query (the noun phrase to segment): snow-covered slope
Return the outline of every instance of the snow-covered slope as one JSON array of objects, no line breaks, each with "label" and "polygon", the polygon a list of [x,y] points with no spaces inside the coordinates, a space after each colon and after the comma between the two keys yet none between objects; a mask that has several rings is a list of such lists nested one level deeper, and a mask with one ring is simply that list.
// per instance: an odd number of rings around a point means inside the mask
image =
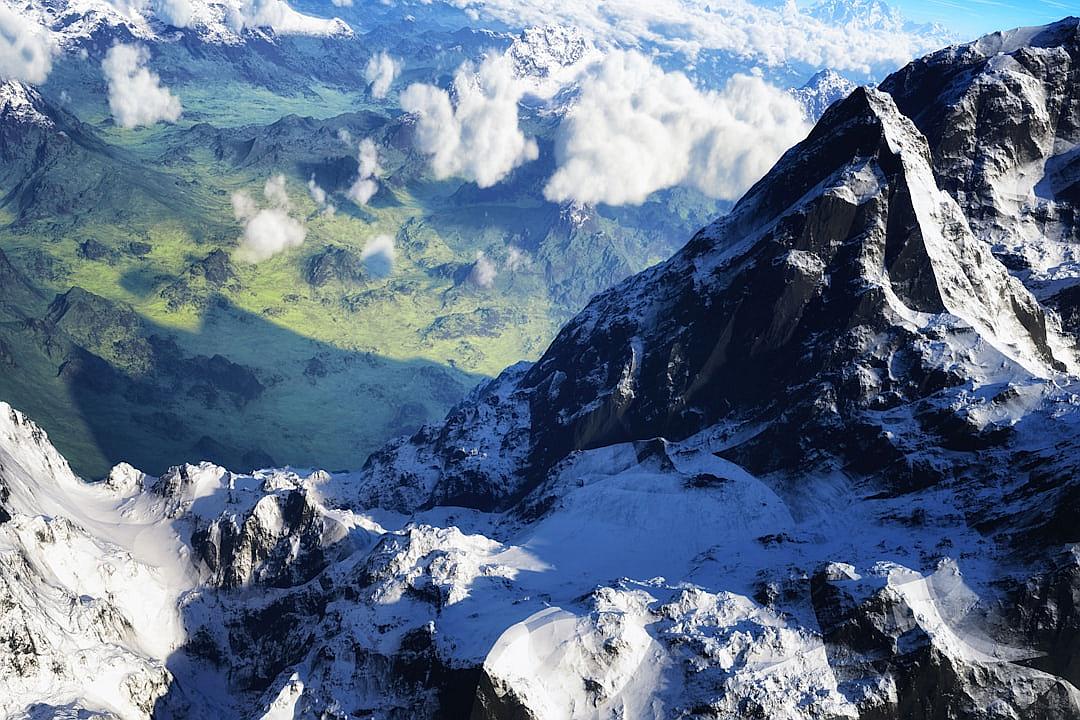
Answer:
[{"label": "snow-covered slope", "polygon": [[831,69],[825,69],[816,74],[805,84],[799,88],[789,91],[804,107],[807,117],[816,122],[832,104],[846,97],[856,88],[856,84]]},{"label": "snow-covered slope", "polygon": [[42,111],[43,101],[36,90],[17,80],[0,83],[0,124],[5,125],[12,123],[21,125],[26,124],[33,124],[45,128],[52,128],[55,123]]},{"label": "snow-covered slope", "polygon": [[515,38],[505,53],[513,64],[515,75],[529,83],[531,91],[540,97],[551,97],[576,79],[588,64],[599,59],[602,55],[593,43],[578,29],[552,24],[546,26],[527,28]]},{"label": "snow-covered slope", "polygon": [[181,29],[188,29],[204,42],[235,44],[242,43],[245,33],[290,35],[347,36],[352,34],[351,28],[339,18],[321,18],[297,12],[284,0],[138,0],[134,2],[112,2],[108,0],[31,0],[14,9],[21,15],[48,30],[63,49],[76,49],[103,33],[116,39],[150,41],[167,39]]},{"label": "snow-covered slope", "polygon": [[[444,420],[375,453],[361,472],[337,474],[281,469],[240,476],[209,464],[180,466],[155,479],[123,465],[99,486],[81,483],[31,422],[0,404],[0,608],[0,699],[7,714],[41,716],[107,713],[124,718],[744,718],[1079,718],[1080,578],[1080,384],[1072,334],[993,253],[989,227],[954,170],[928,119],[948,105],[909,118],[903,96],[861,88],[827,109],[816,128],[723,218],[698,233],[678,255],[596,297],[534,365],[518,364],[476,390]],[[1066,49],[1074,37],[1058,28],[984,42],[1025,58]],[[1069,115],[1071,89],[1058,85],[1043,99]]]}]

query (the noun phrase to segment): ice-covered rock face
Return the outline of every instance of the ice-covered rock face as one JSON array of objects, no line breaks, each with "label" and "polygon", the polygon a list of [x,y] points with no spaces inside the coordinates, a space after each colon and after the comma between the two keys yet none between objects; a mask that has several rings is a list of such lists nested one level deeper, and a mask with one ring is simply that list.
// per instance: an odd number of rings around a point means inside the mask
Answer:
[{"label": "ice-covered rock face", "polygon": [[1077,89],[1080,76],[1080,20],[1072,18],[1044,28],[1033,28],[992,35],[971,44],[950,48],[917,61],[887,79],[882,86],[928,138],[941,187],[959,202],[979,236],[1042,297],[1049,297],[1080,280],[1080,223],[1076,217],[1080,194],[1076,148],[1080,140],[1080,106]]},{"label": "ice-covered rock face", "polygon": [[[531,94],[544,98],[550,98],[560,93],[567,95],[573,92],[572,87],[587,66],[604,56],[593,41],[578,29],[553,24],[544,26],[526,28],[515,38],[506,51],[506,57],[511,61],[515,76],[522,81]],[[556,101],[554,108],[563,108],[565,103]]]},{"label": "ice-covered rock face", "polygon": [[[490,507],[513,501],[570,451],[653,437],[684,438],[720,422],[759,429],[730,453],[759,473],[804,468],[808,462],[861,462],[865,471],[905,473],[894,463],[902,454],[877,421],[865,419],[865,412],[887,410],[972,381],[982,386],[1028,376],[1045,378],[1064,370],[1073,358],[1040,305],[975,236],[959,205],[937,186],[926,141],[886,94],[861,88],[829,111],[808,138],[793,150],[722,220],[701,232],[673,259],[601,295],[563,329],[544,356],[516,382],[507,375],[491,386],[490,396],[528,402],[528,411],[492,412],[503,403],[466,401],[447,426],[392,450],[405,462],[386,468],[380,455],[370,475],[373,487],[400,488],[405,473],[422,477],[439,457],[431,501]],[[960,419],[946,433],[979,436],[987,425]],[[928,412],[919,422],[929,432],[943,421]]]},{"label": "ice-covered rock face", "polygon": [[550,25],[541,27],[527,28],[514,40],[507,52],[513,63],[516,74],[520,77],[530,77],[544,79],[555,76],[562,70],[578,63],[596,50],[593,45],[579,30],[556,25]]},{"label": "ice-covered rock face", "polygon": [[53,122],[42,110],[43,101],[37,91],[21,82],[16,80],[12,80],[0,84],[0,124],[7,124],[13,122],[21,124],[30,123],[49,128],[53,127]]},{"label": "ice-covered rock face", "polygon": [[831,105],[847,97],[856,88],[856,84],[831,69],[825,69],[814,75],[806,84],[789,92],[802,104],[809,119],[816,122]]}]

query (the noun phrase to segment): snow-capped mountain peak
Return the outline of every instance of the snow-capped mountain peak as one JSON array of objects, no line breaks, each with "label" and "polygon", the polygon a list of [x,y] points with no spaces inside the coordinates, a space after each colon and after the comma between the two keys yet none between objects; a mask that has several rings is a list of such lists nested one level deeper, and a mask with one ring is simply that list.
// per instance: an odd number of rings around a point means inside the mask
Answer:
[{"label": "snow-capped mountain peak", "polygon": [[167,39],[179,29],[187,29],[205,42],[231,44],[242,43],[245,31],[271,35],[352,36],[352,31],[348,24],[338,18],[321,18],[297,12],[284,0],[184,0],[176,2],[161,0],[140,0],[130,3],[114,3],[107,0],[32,0],[20,11],[26,17],[51,32],[62,48],[75,48],[102,32],[113,34],[119,32],[122,39],[148,41]]},{"label": "snow-capped mountain peak", "polygon": [[586,65],[599,59],[602,55],[591,39],[578,29],[553,24],[527,28],[514,39],[506,53],[514,68],[515,75],[529,84],[533,93],[541,97],[550,97],[564,88],[578,76]]},{"label": "snow-capped mountain peak", "polygon": [[44,103],[39,93],[31,87],[17,80],[11,80],[0,84],[0,122],[7,121],[13,121],[17,123],[30,123],[46,127],[51,127],[55,124],[42,110]]},{"label": "snow-capped mountain peak", "polygon": [[846,97],[856,88],[856,84],[849,80],[832,69],[824,69],[812,76],[808,82],[799,88],[791,90],[791,94],[803,105],[808,118],[814,121],[818,120],[829,106]]},{"label": "snow-capped mountain peak", "polygon": [[809,14],[825,22],[837,25],[870,28],[882,30],[902,30],[905,22],[902,14],[883,0],[820,0],[809,9]]}]

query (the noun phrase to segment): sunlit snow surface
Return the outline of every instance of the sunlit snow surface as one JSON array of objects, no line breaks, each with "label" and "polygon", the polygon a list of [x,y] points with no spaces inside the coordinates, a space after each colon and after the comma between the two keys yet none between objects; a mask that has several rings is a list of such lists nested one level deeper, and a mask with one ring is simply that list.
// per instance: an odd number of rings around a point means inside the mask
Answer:
[{"label": "sunlit snow surface", "polygon": [[[839,475],[798,480],[756,478],[709,452],[722,445],[713,434],[678,444],[627,444],[576,454],[539,494],[558,498],[538,520],[440,507],[410,518],[347,508],[354,477],[275,470],[242,477],[207,464],[188,467],[185,481],[163,484],[121,465],[105,484],[88,485],[75,478],[40,430],[6,405],[0,407],[0,464],[14,518],[0,526],[1,603],[13,600],[20,609],[0,619],[5,630],[32,622],[38,667],[34,674],[0,676],[0,711],[11,715],[36,702],[106,711],[121,717],[145,717],[172,681],[203,706],[251,717],[289,717],[312,684],[320,697],[356,703],[364,685],[309,672],[315,653],[275,681],[267,697],[245,699],[264,709],[236,706],[207,667],[171,656],[200,612],[239,612],[272,602],[276,589],[218,591],[191,559],[191,529],[224,512],[257,515],[265,498],[299,487],[319,498],[328,545],[344,549],[320,575],[342,585],[362,566],[376,582],[366,601],[333,604],[325,610],[338,630],[320,637],[320,647],[345,650],[355,644],[391,652],[405,631],[434,621],[440,653],[464,665],[482,664],[493,681],[511,686],[547,719],[591,716],[664,717],[672,702],[693,694],[682,668],[694,664],[735,708],[741,695],[767,693],[772,717],[805,717],[809,706],[832,716],[855,716],[855,707],[837,688],[810,606],[802,604],[778,613],[753,599],[762,582],[798,581],[824,562],[860,596],[888,586],[905,598],[923,627],[944,650],[974,663],[1013,662],[1026,654],[986,638],[977,621],[994,595],[987,579],[1003,576],[990,545],[964,526],[961,501],[945,488],[887,501],[863,497]],[[1076,423],[1075,397],[1060,389],[1055,422]],[[439,612],[419,597],[426,588],[438,591]],[[229,592],[230,610],[216,604],[219,592]],[[899,521],[918,512],[922,518],[917,528]],[[266,516],[261,524],[274,533],[278,521]]]}]

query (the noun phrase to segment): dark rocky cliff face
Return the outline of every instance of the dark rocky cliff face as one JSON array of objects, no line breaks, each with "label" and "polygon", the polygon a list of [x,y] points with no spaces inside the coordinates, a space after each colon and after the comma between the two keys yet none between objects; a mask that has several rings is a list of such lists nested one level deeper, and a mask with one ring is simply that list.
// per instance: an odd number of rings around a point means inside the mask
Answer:
[{"label": "dark rocky cliff face", "polygon": [[[1012,347],[1010,360],[1037,373],[1054,373],[1065,367],[1054,349],[1046,311],[973,234],[959,207],[937,188],[926,141],[885,94],[861,89],[829,110],[807,140],[791,150],[727,217],[702,231],[676,257],[602,294],[562,330],[543,357],[516,382],[510,396],[528,405],[528,426],[471,424],[468,400],[442,432],[428,431],[415,442],[438,456],[442,480],[432,499],[485,507],[505,505],[526,492],[569,452],[660,436],[680,440],[715,425],[760,427],[755,436],[727,453],[753,471],[766,473],[837,461],[863,474],[892,473],[900,484],[932,482],[919,474],[868,413],[908,405],[969,381],[960,370],[945,368],[923,356],[929,343],[968,335],[994,347]],[[920,427],[957,445],[978,443],[981,431],[961,418],[926,412]],[[514,464],[517,480],[509,480],[503,463],[491,463],[492,477],[468,456],[456,457],[442,442],[451,437],[455,445],[482,440]],[[944,327],[918,319],[945,313],[960,317],[969,327]],[[371,461],[385,473],[385,454]],[[505,431],[498,444],[487,438]]]},{"label": "dark rocky cliff face", "polygon": [[[726,217],[699,232],[678,255],[598,296],[564,328],[538,363],[511,369],[469,397],[445,420],[374,454],[361,477],[360,502],[408,511],[445,505],[503,510],[524,523],[559,516],[568,468],[591,452],[632,441],[644,466],[669,439],[699,443],[796,499],[813,477],[842,476],[849,482],[850,502],[895,502],[906,510],[881,516],[914,532],[933,526],[923,503],[941,492],[958,494],[954,510],[997,560],[1032,568],[1001,573],[996,609],[975,618],[957,566],[943,558],[931,576],[910,576],[914,586],[871,580],[844,563],[824,562],[800,581],[762,583],[762,603],[800,597],[812,608],[832,673],[863,718],[975,718],[1021,684],[1031,701],[1010,711],[1018,718],[1077,717],[1075,652],[1078,622],[1075,506],[1078,435],[1072,419],[1075,331],[1074,285],[1048,280],[1056,269],[1072,269],[1069,245],[1076,242],[1070,191],[1080,106],[1074,99],[1079,20],[1068,20],[1044,29],[990,38],[919,60],[887,80],[882,91],[860,89],[828,110],[807,139],[787,153]],[[474,707],[482,717],[528,717],[532,709],[518,687],[484,673]],[[731,478],[703,473],[687,487],[723,487]],[[938,602],[948,634],[926,616],[925,596]],[[1029,197],[1023,203],[1004,190],[1019,179]],[[717,701],[688,715],[716,717]],[[1000,662],[966,649],[991,647]],[[924,554],[952,553],[950,540]],[[1039,251],[1043,235],[1056,250]]]},{"label": "dark rocky cliff face", "polygon": [[1047,27],[994,34],[972,44],[943,50],[914,62],[888,78],[880,87],[894,97],[901,112],[910,117],[929,142],[939,183],[960,204],[982,238],[992,246],[996,254],[1041,296],[1074,308],[1075,302],[1059,293],[1076,284],[1060,269],[1073,267],[1074,246],[1080,241],[1080,225],[1077,221],[1078,156],[1074,149],[1080,137],[1078,80],[1080,76],[1080,19],[1070,18]]},{"label": "dark rocky cliff face", "polygon": [[[943,292],[958,271],[987,294],[1003,299],[1029,337],[1040,362],[1055,364],[1047,339],[1045,312],[1000,270],[946,265],[948,261],[928,242],[950,242],[975,259],[990,261],[955,215],[940,227],[928,227],[927,210],[916,208],[914,196],[930,192],[916,165],[926,146],[913,138],[909,159],[892,147],[898,132],[912,132],[898,115],[887,98],[861,89],[829,112],[807,140],[787,154],[775,170],[746,196],[731,216],[699,234],[680,255],[650,277],[606,293],[563,331],[523,383],[534,390],[531,416],[555,421],[535,428],[535,461],[545,465],[573,450],[656,436],[682,438],[722,420],[771,421],[828,397],[843,420],[873,405],[908,403],[939,389],[950,378],[931,379],[913,349],[923,332],[906,326],[889,294],[913,312],[937,314],[950,310]],[[890,358],[908,368],[902,376],[860,387],[859,369],[870,370]],[[804,414],[792,432],[806,434],[813,420]],[[793,446],[789,468],[804,463],[808,458]]]}]

